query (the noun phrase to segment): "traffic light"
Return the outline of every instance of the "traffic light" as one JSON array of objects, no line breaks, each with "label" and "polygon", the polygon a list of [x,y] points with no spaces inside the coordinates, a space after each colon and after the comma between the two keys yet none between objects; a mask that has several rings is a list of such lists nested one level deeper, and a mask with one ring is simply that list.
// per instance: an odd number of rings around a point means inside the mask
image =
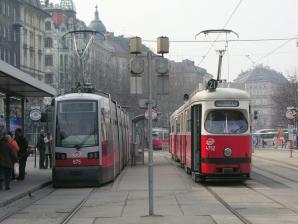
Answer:
[{"label": "traffic light", "polygon": [[258,111],[254,111],[254,120],[258,119]]}]

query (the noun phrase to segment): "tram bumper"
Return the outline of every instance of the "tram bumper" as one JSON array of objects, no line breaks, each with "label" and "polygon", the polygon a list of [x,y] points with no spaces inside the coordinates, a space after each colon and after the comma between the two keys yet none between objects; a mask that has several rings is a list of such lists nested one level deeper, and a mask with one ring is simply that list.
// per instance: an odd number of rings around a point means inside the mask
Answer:
[{"label": "tram bumper", "polygon": [[52,170],[52,174],[53,186],[56,187],[70,187],[95,186],[99,186],[102,182],[102,167],[97,167],[99,166],[94,167],[90,166],[91,167],[54,167]]}]

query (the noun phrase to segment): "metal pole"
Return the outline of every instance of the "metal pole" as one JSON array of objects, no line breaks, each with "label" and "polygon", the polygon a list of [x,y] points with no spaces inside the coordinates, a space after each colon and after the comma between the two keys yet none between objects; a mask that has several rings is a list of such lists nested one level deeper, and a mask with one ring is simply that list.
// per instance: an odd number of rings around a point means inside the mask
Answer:
[{"label": "metal pole", "polygon": [[34,150],[35,148],[34,153],[34,168],[38,167],[37,166],[37,160],[36,162],[37,158],[37,125],[35,121],[35,128],[34,133],[35,131],[34,136]]},{"label": "metal pole", "polygon": [[152,54],[149,50],[147,53],[148,67],[148,87],[149,95],[148,110],[149,114],[148,125],[148,139],[149,143],[148,162],[148,180],[149,198],[149,216],[151,216],[154,214],[153,197],[153,156],[152,137],[152,72],[151,70]]}]

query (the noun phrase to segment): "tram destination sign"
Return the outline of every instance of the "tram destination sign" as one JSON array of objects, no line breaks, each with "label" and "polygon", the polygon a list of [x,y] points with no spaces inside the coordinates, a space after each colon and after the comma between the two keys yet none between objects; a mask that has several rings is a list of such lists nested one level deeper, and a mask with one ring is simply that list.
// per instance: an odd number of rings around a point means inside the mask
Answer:
[{"label": "tram destination sign", "polygon": [[219,100],[215,101],[215,106],[218,107],[238,107],[239,105],[239,101],[235,100]]}]

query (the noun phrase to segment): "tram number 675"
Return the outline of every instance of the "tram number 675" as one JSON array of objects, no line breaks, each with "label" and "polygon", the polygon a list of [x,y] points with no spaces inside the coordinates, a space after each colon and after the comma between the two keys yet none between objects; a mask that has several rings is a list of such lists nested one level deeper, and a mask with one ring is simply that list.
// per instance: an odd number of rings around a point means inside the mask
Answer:
[{"label": "tram number 675", "polygon": [[76,165],[80,165],[81,163],[81,159],[73,159],[73,164]]}]

